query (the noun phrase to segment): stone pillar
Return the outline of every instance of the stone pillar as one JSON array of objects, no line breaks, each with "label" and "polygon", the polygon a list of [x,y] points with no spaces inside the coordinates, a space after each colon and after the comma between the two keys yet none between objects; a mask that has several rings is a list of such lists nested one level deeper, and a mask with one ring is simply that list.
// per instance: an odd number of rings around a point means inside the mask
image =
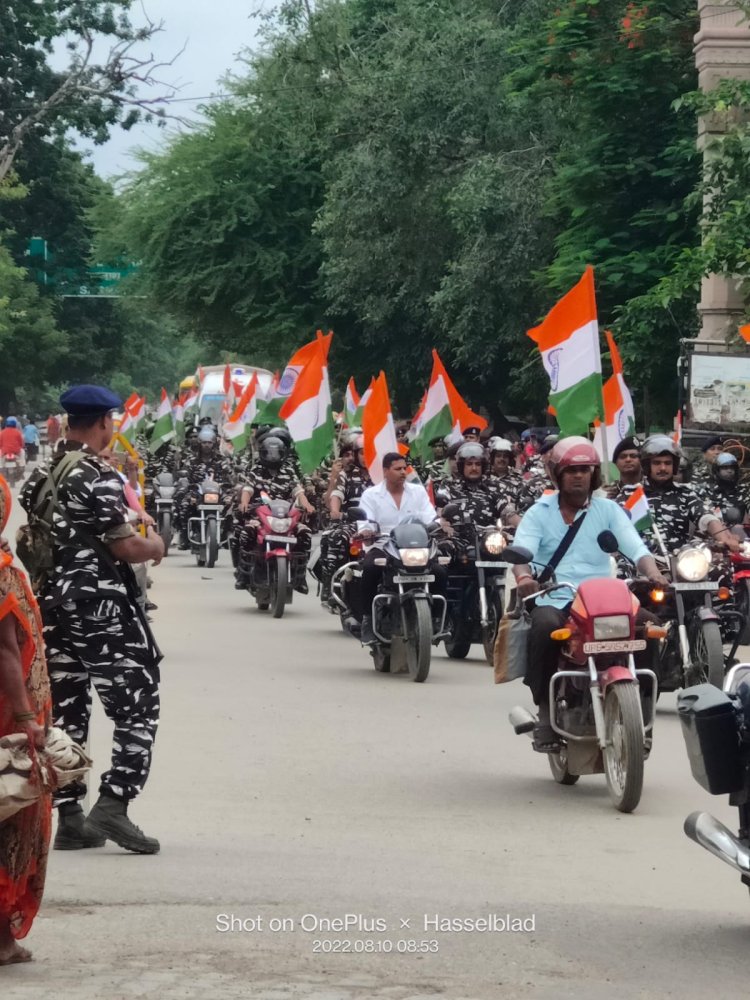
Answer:
[{"label": "stone pillar", "polygon": [[[750,79],[750,22],[734,0],[697,0],[701,20],[699,32],[695,37],[695,53],[701,91],[708,91],[714,88],[722,78]],[[711,275],[703,280],[699,308],[702,322],[699,340],[725,342],[736,334],[738,323],[744,312],[744,302],[737,282],[730,277],[722,275]],[[699,122],[699,148],[704,149],[712,137],[719,136],[728,129],[729,120],[726,116],[710,115]]]}]

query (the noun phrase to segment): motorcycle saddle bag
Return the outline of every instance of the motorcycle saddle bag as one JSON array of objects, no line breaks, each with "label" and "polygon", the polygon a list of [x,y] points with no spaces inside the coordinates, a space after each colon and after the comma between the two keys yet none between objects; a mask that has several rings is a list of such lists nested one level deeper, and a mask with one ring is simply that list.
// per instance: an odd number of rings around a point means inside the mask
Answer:
[{"label": "motorcycle saddle bag", "polygon": [[715,795],[730,793],[742,789],[743,780],[737,712],[734,702],[726,693],[709,684],[705,683],[684,689],[678,696],[677,705],[693,777],[708,792]]}]

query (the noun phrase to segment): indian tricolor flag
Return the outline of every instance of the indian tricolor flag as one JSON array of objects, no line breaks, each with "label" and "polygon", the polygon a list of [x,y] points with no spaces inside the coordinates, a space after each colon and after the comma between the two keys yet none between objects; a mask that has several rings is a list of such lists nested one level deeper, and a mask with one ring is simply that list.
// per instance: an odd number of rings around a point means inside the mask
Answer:
[{"label": "indian tricolor flag", "polygon": [[316,358],[321,348],[326,366],[330,344],[333,334],[323,335],[322,331],[317,331],[315,340],[310,342],[299,349],[289,361],[268,398],[259,417],[259,422],[266,423],[276,426],[284,426],[284,421],[281,415],[281,410],[294,391],[297,381],[307,364]]},{"label": "indian tricolor flag", "polygon": [[354,426],[354,419],[360,404],[360,397],[357,391],[354,379],[350,377],[346,389],[344,403],[343,421],[349,427]]},{"label": "indian tricolor flag", "polygon": [[374,484],[379,484],[383,479],[383,457],[390,452],[399,452],[399,449],[385,374],[381,371],[377,379],[373,381],[370,394],[363,411],[362,424],[364,443],[364,458]]},{"label": "indian tricolor flag", "polygon": [[638,485],[625,503],[624,507],[628,514],[635,528],[640,532],[647,530],[652,524],[652,518],[648,500],[642,486]]},{"label": "indian tricolor flag", "polygon": [[594,442],[602,458],[602,462],[610,463],[612,476],[617,479],[617,471],[613,464],[614,449],[624,438],[632,436],[635,431],[635,420],[634,409],[630,393],[624,380],[622,362],[611,332],[606,331],[614,373],[603,386],[604,422],[597,421]]},{"label": "indian tricolor flag", "polygon": [[124,413],[118,431],[119,435],[132,445],[136,435],[146,418],[146,399],[134,392],[124,403]]},{"label": "indian tricolor flag", "polygon": [[280,416],[285,422],[294,441],[302,473],[313,472],[333,449],[334,425],[327,362],[327,345],[318,341],[315,345],[315,351],[295,380],[294,387],[280,408]]},{"label": "indian tricolor flag", "polygon": [[185,433],[185,401],[187,397],[187,393],[182,393],[173,407],[173,416],[176,440],[181,443],[184,439]]},{"label": "indian tricolor flag", "polygon": [[452,385],[436,351],[432,350],[433,366],[429,386],[421,406],[412,423],[410,436],[411,440],[411,454],[426,461],[431,457],[430,441],[437,437],[445,437],[451,433],[455,423],[448,386]]},{"label": "indian tricolor flag", "polygon": [[527,332],[538,346],[550,381],[549,404],[554,408],[562,435],[587,435],[589,426],[594,420],[603,418],[601,360],[593,268],[589,265],[578,284],[555,305],[541,325]]},{"label": "indian tricolor flag", "polygon": [[247,447],[252,434],[252,424],[256,417],[258,406],[258,379],[257,372],[254,372],[252,378],[245,387],[240,396],[236,407],[224,424],[223,431],[225,438],[231,442],[234,454],[237,454]]},{"label": "indian tricolor flag", "polygon": [[362,424],[364,409],[372,393],[375,379],[371,377],[370,383],[367,389],[361,396],[352,421],[352,426],[360,427]]},{"label": "indian tricolor flag", "polygon": [[173,439],[176,435],[173,411],[171,401],[166,389],[162,387],[160,403],[156,413],[156,417],[148,446],[150,451],[155,452],[159,448]]}]

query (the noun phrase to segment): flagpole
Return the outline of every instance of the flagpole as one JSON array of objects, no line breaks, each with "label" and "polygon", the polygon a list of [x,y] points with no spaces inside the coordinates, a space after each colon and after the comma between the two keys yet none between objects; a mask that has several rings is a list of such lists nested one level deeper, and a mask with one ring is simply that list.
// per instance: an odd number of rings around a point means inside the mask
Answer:
[{"label": "flagpole", "polygon": [[603,462],[603,476],[605,484],[609,486],[611,479],[611,475],[609,453],[606,424],[606,416],[603,393],[603,377],[600,381],[600,388],[601,410],[602,415],[600,424],[602,436]]}]

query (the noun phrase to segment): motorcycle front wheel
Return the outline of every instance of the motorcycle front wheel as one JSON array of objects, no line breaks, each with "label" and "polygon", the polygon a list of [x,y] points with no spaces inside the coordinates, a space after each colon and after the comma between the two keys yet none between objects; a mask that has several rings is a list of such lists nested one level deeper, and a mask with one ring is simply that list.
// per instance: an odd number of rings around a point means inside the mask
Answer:
[{"label": "motorcycle front wheel", "polygon": [[205,562],[207,568],[213,568],[218,558],[218,525],[216,519],[212,517],[208,521],[206,527],[206,539]]},{"label": "motorcycle front wheel", "polygon": [[502,600],[499,594],[493,594],[488,603],[488,624],[482,630],[482,640],[486,661],[490,666],[494,666],[494,648],[497,631],[502,614]]},{"label": "motorcycle front wheel", "polygon": [[431,609],[427,600],[415,600],[408,602],[404,609],[405,629],[405,644],[408,670],[412,680],[418,683],[425,682],[429,673],[431,656],[432,624]]},{"label": "motorcycle front wheel", "polygon": [[604,702],[605,747],[603,752],[605,773],[609,793],[613,803],[618,810],[626,813],[631,812],[637,807],[642,793],[644,774],[644,747],[642,719],[638,687],[633,683],[616,683],[608,688]]},{"label": "motorcycle front wheel", "polygon": [[279,619],[283,616],[285,608],[288,583],[289,566],[286,558],[278,557],[269,564],[270,580],[270,605],[273,618]]},{"label": "motorcycle front wheel", "polygon": [[695,623],[692,632],[690,644],[695,668],[702,675],[701,679],[722,690],[723,685],[725,665],[722,640],[718,622],[710,620],[706,621],[698,619]]},{"label": "motorcycle front wheel", "polygon": [[736,594],[736,598],[738,610],[744,617],[744,621],[739,641],[739,645],[750,645],[750,579],[742,579],[737,587]]},{"label": "motorcycle front wheel", "polygon": [[471,640],[465,633],[461,626],[461,621],[457,614],[451,613],[447,622],[447,629],[450,633],[450,637],[444,640],[445,651],[448,657],[452,659],[465,659],[470,650]]},{"label": "motorcycle front wheel", "polygon": [[171,512],[166,511],[161,514],[159,521],[159,526],[158,531],[164,545],[164,555],[168,555],[172,539],[172,517]]}]

